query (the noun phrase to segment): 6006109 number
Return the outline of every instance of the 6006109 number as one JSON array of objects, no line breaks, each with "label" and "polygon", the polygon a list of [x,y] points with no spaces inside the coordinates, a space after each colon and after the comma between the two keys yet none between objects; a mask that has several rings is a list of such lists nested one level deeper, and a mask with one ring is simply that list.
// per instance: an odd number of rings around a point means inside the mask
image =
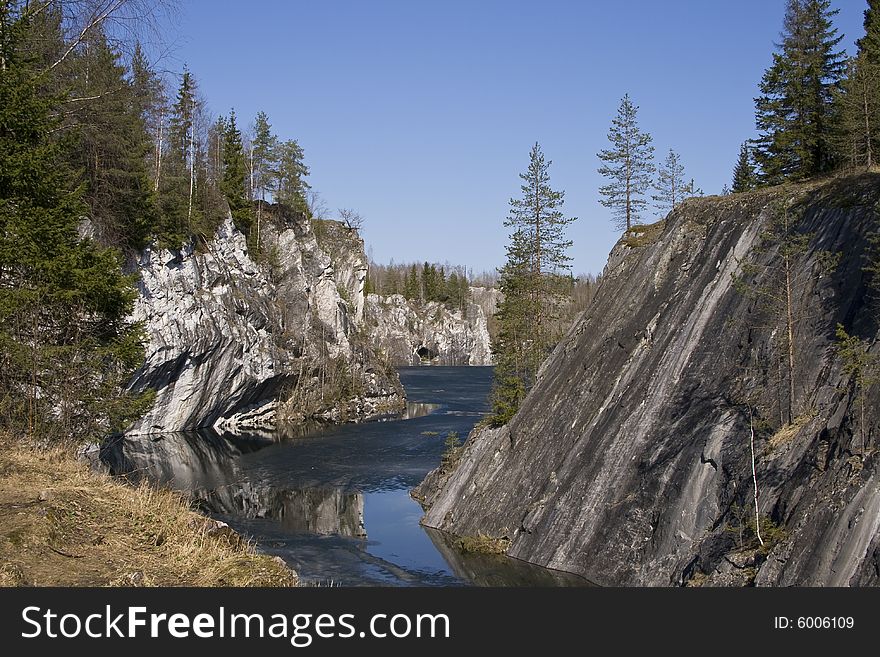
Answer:
[{"label": "6006109 number", "polygon": [[854,626],[854,618],[842,616],[805,616],[794,618],[781,616],[774,617],[774,629],[788,629],[792,628],[803,629],[852,629]]}]

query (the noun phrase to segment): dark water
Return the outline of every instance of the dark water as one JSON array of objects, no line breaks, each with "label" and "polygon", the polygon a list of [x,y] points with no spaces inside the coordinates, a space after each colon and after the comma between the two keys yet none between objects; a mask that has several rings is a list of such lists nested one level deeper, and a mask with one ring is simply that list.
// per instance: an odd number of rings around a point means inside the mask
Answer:
[{"label": "dark water", "polygon": [[420,527],[421,508],[408,494],[440,460],[451,431],[463,439],[486,412],[492,369],[482,367],[416,367],[401,369],[400,375],[410,403],[406,419],[337,426],[303,432],[301,427],[283,427],[273,434],[228,436],[207,433],[166,435],[127,440],[108,458],[120,469],[136,470],[150,478],[190,492],[202,509],[254,539],[262,551],[283,557],[305,581],[325,584],[402,586],[517,585],[576,585],[580,580],[503,557],[461,554],[447,536]]}]

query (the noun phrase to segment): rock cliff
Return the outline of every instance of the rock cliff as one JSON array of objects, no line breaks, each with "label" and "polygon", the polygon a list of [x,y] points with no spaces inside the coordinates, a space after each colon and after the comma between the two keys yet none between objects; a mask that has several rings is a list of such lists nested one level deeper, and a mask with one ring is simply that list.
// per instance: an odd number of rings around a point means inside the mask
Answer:
[{"label": "rock cliff", "polygon": [[144,326],[148,339],[145,362],[132,381],[133,390],[154,389],[157,397],[151,410],[130,429],[130,434],[157,433],[210,427],[232,431],[244,428],[271,428],[278,421],[317,417],[336,420],[355,419],[402,410],[402,392],[396,374],[377,358],[363,336],[363,284],[366,268],[363,244],[357,234],[331,222],[320,222],[327,240],[319,245],[311,221],[300,215],[292,215],[277,207],[268,208],[262,225],[259,262],[249,253],[247,241],[228,217],[209,241],[190,244],[178,251],[147,249],[137,261],[140,293],[133,314]]},{"label": "rock cliff", "polygon": [[[472,288],[472,295],[465,310],[451,310],[439,302],[422,303],[410,300],[401,295],[380,296],[373,294],[366,296],[365,320],[372,347],[385,354],[389,361],[396,366],[406,366],[422,364],[453,365],[491,365],[491,347],[486,315],[481,304],[473,299],[473,290],[484,292],[484,288]],[[492,295],[481,294],[480,298],[490,298]]]},{"label": "rock cliff", "polygon": [[[864,271],[869,235],[878,229],[880,175],[864,176],[685,202],[659,224],[630,233],[614,248],[593,303],[543,364],[538,381],[511,422],[502,428],[477,430],[469,437],[456,468],[432,472],[414,493],[427,509],[423,524],[462,536],[484,535],[509,538],[509,555],[538,564],[575,573],[601,585],[880,585],[880,453],[877,449],[878,386],[868,379],[860,388],[840,357],[835,330],[838,323],[867,343],[876,381],[877,323],[870,280]],[[788,323],[772,308],[791,290],[794,377],[784,375],[790,361],[781,336]],[[767,242],[768,231],[785,211],[796,227],[795,249]],[[756,532],[751,448],[752,428],[762,546]],[[792,285],[774,284],[770,272],[788,265]]]}]

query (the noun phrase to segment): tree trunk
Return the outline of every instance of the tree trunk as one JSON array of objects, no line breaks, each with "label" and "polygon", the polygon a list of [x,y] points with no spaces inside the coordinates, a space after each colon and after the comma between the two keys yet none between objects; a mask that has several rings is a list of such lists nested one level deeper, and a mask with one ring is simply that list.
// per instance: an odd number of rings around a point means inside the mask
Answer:
[{"label": "tree trunk", "polygon": [[194,106],[191,110],[192,118],[191,117],[190,139],[190,183],[187,220],[190,231],[192,230],[192,214],[194,190],[194,178],[195,158],[194,141],[195,143],[194,128]]},{"label": "tree trunk", "polygon": [[870,171],[872,167],[872,155],[871,132],[870,123],[869,100],[869,95],[868,84],[863,85],[863,100],[865,124],[866,153],[867,167]]},{"label": "tree trunk", "polygon": [[786,316],[787,348],[789,391],[789,399],[788,410],[790,423],[794,421],[795,399],[795,381],[794,377],[795,363],[795,352],[793,328],[792,287],[790,261],[790,256],[785,256],[784,261],[786,288]]},{"label": "tree trunk", "polygon": [[155,161],[155,170],[154,191],[158,192],[160,185],[160,181],[162,158],[163,130],[164,116],[164,111],[159,114],[159,120],[157,128],[156,154]]},{"label": "tree trunk", "polygon": [[750,432],[750,445],[751,461],[753,480],[755,519],[756,525],[755,530],[759,543],[763,546],[764,542],[761,536],[760,529],[760,520],[758,499],[759,497],[759,492],[756,471],[756,461],[754,441],[755,441],[755,436],[753,422],[753,412],[751,406],[749,408]]}]

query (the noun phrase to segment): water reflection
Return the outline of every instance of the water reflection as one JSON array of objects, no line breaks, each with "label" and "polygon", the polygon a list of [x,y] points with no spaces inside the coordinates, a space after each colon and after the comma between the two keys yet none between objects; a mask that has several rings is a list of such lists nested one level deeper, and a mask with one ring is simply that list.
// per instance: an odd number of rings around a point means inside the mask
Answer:
[{"label": "water reflection", "polygon": [[413,419],[426,416],[436,411],[441,408],[441,404],[418,402],[407,402],[406,409],[401,419]]},{"label": "water reflection", "polygon": [[102,448],[102,459],[115,472],[135,479],[145,477],[187,492],[204,511],[230,524],[235,529],[254,538],[262,551],[283,557],[307,581],[353,585],[433,586],[480,585],[566,584],[551,572],[501,557],[461,555],[436,532],[429,533],[418,524],[422,511],[408,493],[440,460],[449,432],[464,436],[488,410],[486,400],[491,384],[491,368],[434,367],[401,369],[401,379],[411,401],[401,420],[337,426],[285,425],[275,431],[233,435],[205,431],[111,440]]},{"label": "water reflection", "polygon": [[207,490],[203,489],[193,491],[193,496],[200,508],[213,515],[232,515],[249,519],[262,518],[276,520],[284,530],[292,532],[306,532],[322,536],[335,535],[362,538],[367,536],[364,524],[364,495],[358,492],[348,493],[335,488],[280,489],[248,482],[237,484],[230,484]]},{"label": "water reflection", "polygon": [[431,528],[424,528],[427,535],[452,568],[457,576],[478,586],[493,587],[540,586],[584,587],[591,585],[589,581],[571,573],[543,568],[530,563],[499,555],[462,552],[459,548],[455,537]]}]

